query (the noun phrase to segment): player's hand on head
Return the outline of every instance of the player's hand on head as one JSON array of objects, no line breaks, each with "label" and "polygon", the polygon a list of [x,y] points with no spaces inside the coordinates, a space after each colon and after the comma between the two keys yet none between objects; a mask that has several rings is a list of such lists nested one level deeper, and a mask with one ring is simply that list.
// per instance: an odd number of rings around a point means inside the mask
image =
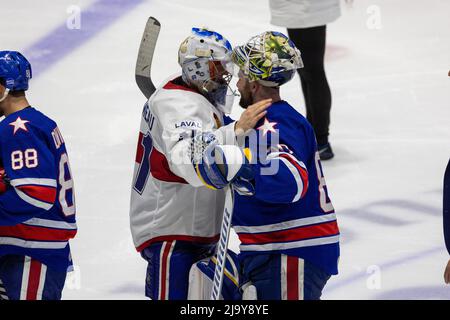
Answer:
[{"label": "player's hand on head", "polygon": [[450,284],[450,260],[449,260],[445,269],[444,275],[444,279],[446,284]]},{"label": "player's hand on head", "polygon": [[237,135],[243,135],[249,130],[253,129],[259,120],[266,115],[267,111],[266,111],[268,107],[272,104],[272,99],[265,99],[251,105],[242,113],[240,118],[237,122],[235,126],[235,131]]}]

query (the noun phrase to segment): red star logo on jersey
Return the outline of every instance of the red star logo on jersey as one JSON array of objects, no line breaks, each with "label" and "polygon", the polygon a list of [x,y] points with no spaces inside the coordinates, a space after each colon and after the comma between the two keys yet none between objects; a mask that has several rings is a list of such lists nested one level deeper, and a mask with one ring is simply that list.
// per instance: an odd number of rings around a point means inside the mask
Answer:
[{"label": "red star logo on jersey", "polygon": [[14,131],[13,134],[15,135],[18,130],[23,130],[28,132],[28,130],[25,124],[30,122],[26,120],[22,120],[19,116],[16,120],[16,121],[10,123],[9,125],[14,127]]},{"label": "red star logo on jersey", "polygon": [[276,133],[275,126],[278,123],[274,122],[270,122],[266,117],[264,120],[264,124],[256,129],[261,130],[263,130],[263,136],[264,136],[269,132]]}]

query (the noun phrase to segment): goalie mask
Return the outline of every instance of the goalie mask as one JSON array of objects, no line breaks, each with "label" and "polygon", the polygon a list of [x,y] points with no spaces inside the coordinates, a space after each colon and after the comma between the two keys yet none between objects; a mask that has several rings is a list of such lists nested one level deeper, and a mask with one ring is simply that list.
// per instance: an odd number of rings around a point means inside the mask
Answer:
[{"label": "goalie mask", "polygon": [[232,77],[232,72],[233,68],[231,60],[232,47],[230,43],[219,33],[203,28],[192,28],[192,34],[181,43],[178,54],[178,60],[179,64],[182,68],[182,75],[183,81],[195,88],[220,110],[227,114],[231,112],[235,92],[230,88],[229,83]]},{"label": "goalie mask", "polygon": [[251,81],[257,81],[264,86],[271,87],[278,87],[290,81],[295,76],[295,70],[303,67],[303,63],[300,52],[291,40],[282,33],[273,31],[267,31],[250,39],[245,45],[239,46],[234,49],[232,55],[232,60],[239,68],[243,75]]}]

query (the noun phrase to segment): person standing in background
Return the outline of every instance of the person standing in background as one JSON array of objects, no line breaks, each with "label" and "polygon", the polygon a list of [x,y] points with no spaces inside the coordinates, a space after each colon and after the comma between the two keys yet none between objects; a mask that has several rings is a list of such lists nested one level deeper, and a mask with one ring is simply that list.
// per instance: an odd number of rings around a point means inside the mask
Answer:
[{"label": "person standing in background", "polygon": [[333,158],[334,154],[328,140],[329,133],[331,102],[331,93],[326,76],[324,68],[324,57],[326,41],[326,24],[335,21],[340,15],[340,4],[339,0],[269,0],[271,15],[271,23],[277,26],[286,27],[289,37],[302,52],[302,58],[304,62],[304,68],[298,69],[300,77],[306,108],[307,119],[313,126],[318,144],[318,148],[321,160],[327,160]]}]

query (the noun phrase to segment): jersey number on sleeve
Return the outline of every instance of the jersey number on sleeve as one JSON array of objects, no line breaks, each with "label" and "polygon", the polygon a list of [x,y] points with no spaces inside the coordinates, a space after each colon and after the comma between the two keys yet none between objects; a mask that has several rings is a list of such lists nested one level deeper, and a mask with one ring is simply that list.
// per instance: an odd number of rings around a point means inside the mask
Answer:
[{"label": "jersey number on sleeve", "polygon": [[320,160],[319,152],[316,151],[315,156],[315,162],[317,174],[317,176],[319,183],[318,189],[319,189],[320,206],[324,213],[334,212],[334,208],[328,195],[328,192]]},{"label": "jersey number on sleeve", "polygon": [[152,139],[150,133],[148,133],[144,136],[142,135],[140,140],[138,144],[138,158],[139,166],[134,186],[134,190],[136,190],[140,195],[144,191],[145,187],[150,171],[150,159],[149,159],[153,144]]},{"label": "jersey number on sleeve", "polygon": [[[76,213],[75,198],[74,187],[71,170],[70,169],[69,160],[67,154],[63,153],[60,160],[59,167],[59,177],[58,181],[61,188],[59,192],[59,201],[64,214],[67,216],[73,215]],[[70,205],[66,199],[69,194],[71,198],[70,201]]]}]

